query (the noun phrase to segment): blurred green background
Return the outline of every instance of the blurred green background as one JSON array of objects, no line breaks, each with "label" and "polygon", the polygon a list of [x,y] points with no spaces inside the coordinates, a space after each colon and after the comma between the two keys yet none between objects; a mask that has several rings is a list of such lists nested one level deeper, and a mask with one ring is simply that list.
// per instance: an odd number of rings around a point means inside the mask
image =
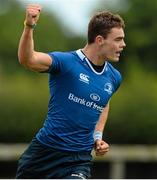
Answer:
[{"label": "blurred green background", "polygon": [[[156,53],[157,43],[157,0],[146,1],[136,0],[124,0],[126,1],[117,0],[116,6],[111,4],[106,5],[105,0],[96,4],[95,9],[91,10],[91,15],[98,10],[110,10],[115,13],[119,13],[124,18],[126,25],[125,33],[126,37],[125,39],[127,46],[122,54],[120,62],[113,65],[119,69],[123,77],[123,82],[118,92],[113,97],[111,101],[110,111],[108,121],[105,128],[104,137],[108,143],[123,144],[157,144],[157,71]],[[48,78],[47,74],[34,73],[25,69],[18,63],[17,52],[18,44],[23,28],[23,23],[25,16],[25,10],[19,1],[13,0],[0,0],[0,142],[10,143],[15,142],[29,142],[34,135],[42,125],[46,116],[48,100],[49,99]],[[35,44],[36,50],[46,52],[60,50],[58,51],[75,50],[84,46],[86,42],[86,35],[75,35],[70,31],[56,18],[55,13],[44,10],[41,15],[40,20],[34,34]]]},{"label": "blurred green background", "polygon": [[[104,132],[104,138],[109,144],[113,144],[126,145],[144,144],[144,147],[151,147],[157,144],[157,61],[156,63],[157,55],[157,23],[156,19],[157,15],[157,0],[144,1],[140,0],[90,0],[86,7],[88,10],[88,21],[95,11],[106,10],[110,10],[121,15],[124,19],[126,24],[125,33],[125,39],[127,46],[123,52],[119,63],[112,64],[121,72],[123,78],[123,82],[119,90],[113,97],[111,101],[109,117]],[[48,79],[48,74],[35,73],[28,70],[21,66],[18,62],[17,53],[18,45],[23,29],[23,22],[25,18],[25,5],[29,2],[40,2],[47,3],[47,7],[52,6],[53,0],[0,0],[0,144],[5,143],[26,143],[30,142],[32,138],[42,125],[46,116],[49,98]],[[68,16],[63,16],[61,21],[52,9],[44,7],[34,34],[35,45],[35,49],[43,52],[56,51],[64,51],[75,50],[83,47],[86,43],[86,34],[73,32],[73,28],[78,22],[77,17],[69,27],[64,25],[64,21],[68,20]],[[126,169],[126,173],[125,178],[156,178],[156,163],[154,158],[154,162],[140,163],[130,161],[131,165],[125,161]],[[1,156],[0,163],[0,177],[14,178],[17,165],[17,160],[11,160],[5,161]],[[94,166],[93,177],[99,178],[109,178],[109,169],[113,166],[109,163],[105,162],[96,162]],[[56,6],[56,10],[61,11],[60,5],[63,9],[67,2],[75,4],[76,0],[71,1],[63,0],[59,0],[60,6]],[[70,16],[73,16],[75,12],[69,9]],[[81,12],[81,8],[75,13]],[[3,150],[0,149],[1,155]],[[92,7],[89,11],[89,6]],[[80,32],[82,30],[80,25]],[[111,161],[114,159],[112,156]]]}]

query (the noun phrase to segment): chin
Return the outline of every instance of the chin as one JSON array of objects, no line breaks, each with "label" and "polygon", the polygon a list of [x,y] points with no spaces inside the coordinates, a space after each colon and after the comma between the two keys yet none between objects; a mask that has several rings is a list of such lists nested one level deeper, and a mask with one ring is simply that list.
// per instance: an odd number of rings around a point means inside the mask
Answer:
[{"label": "chin", "polygon": [[118,58],[113,61],[115,62],[119,62],[119,58]]},{"label": "chin", "polygon": [[119,60],[119,58],[109,58],[109,61],[114,62],[118,62]]}]

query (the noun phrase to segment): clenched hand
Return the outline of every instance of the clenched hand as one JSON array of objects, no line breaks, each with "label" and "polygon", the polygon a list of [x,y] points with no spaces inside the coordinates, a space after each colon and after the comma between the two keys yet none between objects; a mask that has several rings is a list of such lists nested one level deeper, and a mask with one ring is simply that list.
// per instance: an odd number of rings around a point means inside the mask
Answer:
[{"label": "clenched hand", "polygon": [[26,11],[26,19],[25,19],[27,24],[32,25],[36,24],[39,18],[40,13],[42,8],[41,7],[40,5],[35,4],[31,4],[27,6]]},{"label": "clenched hand", "polygon": [[103,155],[109,151],[109,146],[105,141],[101,140],[96,140],[95,145],[95,150],[96,156],[100,156]]}]

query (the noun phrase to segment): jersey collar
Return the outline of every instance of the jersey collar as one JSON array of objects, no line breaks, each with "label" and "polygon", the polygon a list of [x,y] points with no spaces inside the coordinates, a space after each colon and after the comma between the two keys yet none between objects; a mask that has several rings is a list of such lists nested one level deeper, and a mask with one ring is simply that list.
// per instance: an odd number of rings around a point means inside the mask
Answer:
[{"label": "jersey collar", "polygon": [[83,62],[85,60],[86,61],[88,65],[95,74],[99,75],[103,74],[106,68],[107,64],[107,63],[106,61],[103,69],[101,72],[94,71],[96,70],[92,67],[92,66],[88,59],[84,54],[85,53],[82,53],[81,49],[78,49],[76,52],[76,53]]}]

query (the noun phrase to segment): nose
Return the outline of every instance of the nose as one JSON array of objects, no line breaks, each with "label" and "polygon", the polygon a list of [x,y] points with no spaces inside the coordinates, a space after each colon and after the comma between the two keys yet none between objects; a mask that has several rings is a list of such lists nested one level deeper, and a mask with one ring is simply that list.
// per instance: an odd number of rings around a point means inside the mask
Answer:
[{"label": "nose", "polygon": [[122,42],[122,46],[123,48],[126,47],[126,44],[124,40]]}]

